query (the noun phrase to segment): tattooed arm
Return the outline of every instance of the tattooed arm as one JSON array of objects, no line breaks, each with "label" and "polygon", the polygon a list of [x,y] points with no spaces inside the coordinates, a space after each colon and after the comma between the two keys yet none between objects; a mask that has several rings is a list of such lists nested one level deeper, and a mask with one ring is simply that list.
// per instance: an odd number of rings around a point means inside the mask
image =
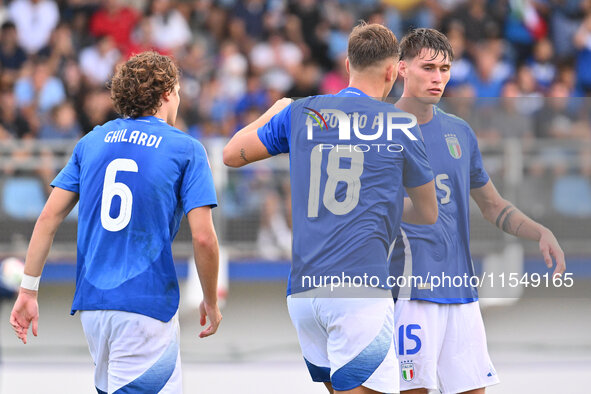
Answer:
[{"label": "tattooed arm", "polygon": [[509,234],[525,239],[533,240],[539,242],[539,248],[549,269],[553,266],[552,257],[556,260],[556,267],[554,273],[562,273],[565,269],[565,263],[564,254],[553,233],[547,228],[533,220],[515,207],[508,201],[502,198],[490,180],[487,184],[479,188],[471,189],[471,195],[479,207],[485,219],[494,224],[500,229]]},{"label": "tattooed arm", "polygon": [[266,148],[257,135],[257,130],[271,120],[272,117],[290,104],[292,100],[288,98],[284,98],[277,101],[273,106],[257,119],[243,128],[235,134],[225,147],[223,153],[223,160],[226,165],[232,167],[240,167],[255,161],[261,160],[271,156]]}]

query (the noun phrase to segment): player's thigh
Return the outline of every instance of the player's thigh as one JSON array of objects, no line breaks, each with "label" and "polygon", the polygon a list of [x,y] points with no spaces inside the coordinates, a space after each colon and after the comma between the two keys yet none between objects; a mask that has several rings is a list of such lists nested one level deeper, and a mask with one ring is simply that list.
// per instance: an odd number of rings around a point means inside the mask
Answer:
[{"label": "player's thigh", "polygon": [[497,384],[499,380],[488,352],[485,330],[478,302],[450,305],[448,323],[439,362],[439,380],[442,393],[460,393],[478,389]]},{"label": "player's thigh", "polygon": [[395,308],[395,337],[397,348],[397,355],[400,368],[400,391],[405,391],[417,389],[429,389],[434,390],[438,388],[437,372],[439,355],[441,350],[443,336],[446,324],[447,312],[447,305],[417,300],[397,300]]},{"label": "player's thigh", "polygon": [[319,299],[315,300],[319,317],[328,334],[327,350],[331,369],[331,383],[335,392],[346,392],[353,389],[366,390],[360,386],[380,392],[398,392],[398,373],[393,340],[394,317],[393,313],[394,306],[391,297],[349,298]]},{"label": "player's thigh", "polygon": [[89,348],[91,356],[95,365],[94,374],[94,382],[95,386],[99,392],[107,392],[108,388],[108,374],[109,352],[109,346],[110,330],[108,325],[108,321],[105,317],[105,311],[80,311],[79,313],[82,326]]},{"label": "player's thigh", "polygon": [[318,319],[313,302],[313,298],[308,295],[309,291],[295,295],[290,295],[287,299],[288,310],[297,334],[299,343],[309,372],[313,381],[326,383],[330,381],[330,364],[327,352],[327,343],[328,335],[325,328],[321,325]]},{"label": "player's thigh", "polygon": [[140,314],[116,311],[110,311],[112,324],[110,347],[109,364],[109,394],[123,388],[123,392],[162,393],[182,393],[182,388],[179,349],[179,330],[178,319],[176,315],[168,322],[163,322]]}]

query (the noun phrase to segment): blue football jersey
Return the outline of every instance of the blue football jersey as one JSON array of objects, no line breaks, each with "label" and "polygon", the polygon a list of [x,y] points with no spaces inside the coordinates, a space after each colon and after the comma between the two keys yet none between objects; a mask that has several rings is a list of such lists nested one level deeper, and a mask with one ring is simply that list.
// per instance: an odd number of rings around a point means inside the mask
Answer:
[{"label": "blue football jersey", "polygon": [[[420,125],[424,140],[429,161],[434,172],[439,210],[439,216],[436,224],[423,226],[402,223],[390,260],[390,272],[392,276],[409,275],[422,278],[424,283],[413,283],[413,286],[399,289],[400,294],[395,293],[395,297],[425,300],[441,303],[465,303],[477,300],[477,290],[469,285],[469,279],[474,273],[469,246],[470,229],[469,214],[470,189],[482,187],[489,181],[489,177],[483,166],[482,159],[474,132],[464,120],[449,114],[434,106],[434,116],[430,122]],[[456,277],[468,278],[451,282],[445,276],[452,279]]]},{"label": "blue football jersey", "polygon": [[[335,95],[315,96],[296,101],[277,114],[264,126],[258,129],[258,136],[270,154],[289,153],[292,202],[293,239],[291,272],[288,287],[288,295],[327,285],[322,278],[331,277],[375,277],[381,287],[386,288],[388,252],[398,230],[403,209],[404,187],[418,187],[433,179],[419,130],[405,114],[390,104],[370,98],[358,89],[348,88]],[[406,129],[396,127],[403,124],[408,125]],[[362,285],[372,285],[367,281]]]},{"label": "blue football jersey", "polygon": [[117,310],[138,313],[167,322],[174,316],[178,307],[179,295],[178,283],[171,250],[171,244],[179,228],[182,215],[197,207],[217,205],[212,176],[205,150],[198,141],[154,116],[131,119],[118,119],[96,127],[78,142],[68,163],[51,184],[79,194],[76,289],[72,307],[72,315],[78,310]]}]

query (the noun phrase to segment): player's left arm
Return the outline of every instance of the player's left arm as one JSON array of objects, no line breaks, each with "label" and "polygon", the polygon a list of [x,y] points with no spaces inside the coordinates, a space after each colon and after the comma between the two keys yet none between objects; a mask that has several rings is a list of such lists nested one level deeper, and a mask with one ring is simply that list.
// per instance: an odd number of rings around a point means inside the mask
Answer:
[{"label": "player's left arm", "polygon": [[531,240],[538,241],[540,250],[548,268],[552,268],[553,264],[552,257],[556,260],[556,266],[553,274],[562,274],[566,269],[564,253],[552,231],[530,218],[518,209],[511,203],[503,198],[498,192],[490,179],[484,186],[471,189],[471,195],[480,209],[485,219],[492,223],[505,232],[520,238]]},{"label": "player's left arm", "polygon": [[268,123],[272,117],[280,112],[294,100],[287,98],[283,98],[278,101],[262,115],[257,119],[240,130],[235,134],[224,148],[223,153],[223,158],[224,164],[230,167],[240,167],[253,162],[271,157],[271,155],[266,147],[261,141],[257,133],[258,129]]},{"label": "player's left arm", "polygon": [[[40,277],[50,250],[56,231],[65,218],[77,203],[79,197],[77,193],[55,187],[50,195],[35,225],[26,255],[24,273],[29,276]],[[32,334],[37,336],[38,311],[37,297],[38,291],[21,288],[10,316],[10,322],[17,336],[26,344],[28,329],[32,322]]]}]

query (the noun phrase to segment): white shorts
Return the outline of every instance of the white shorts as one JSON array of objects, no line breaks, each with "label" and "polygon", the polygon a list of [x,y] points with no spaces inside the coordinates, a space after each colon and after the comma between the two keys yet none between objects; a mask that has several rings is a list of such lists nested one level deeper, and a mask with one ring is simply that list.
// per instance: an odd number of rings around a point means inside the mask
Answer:
[{"label": "white shorts", "polygon": [[393,337],[394,305],[392,298],[304,298],[307,292],[303,292],[294,297],[288,295],[287,302],[290,316],[296,329],[303,355],[313,380],[319,382],[330,382],[336,391],[350,390],[361,385],[382,393],[394,393],[399,391],[398,374]]},{"label": "white shorts", "polygon": [[395,312],[397,352],[399,358],[401,378],[400,390],[408,390],[418,388],[426,388],[432,390],[439,390],[443,393],[457,393],[493,385],[500,382],[488,353],[485,332],[478,301],[462,304],[440,304],[426,301],[398,299]]},{"label": "white shorts", "polygon": [[96,311],[80,311],[80,317],[91,355],[95,364],[95,385],[99,394],[123,393],[182,393],[182,384],[180,360],[178,315],[176,315],[167,323],[143,315],[123,311],[100,310]]}]

